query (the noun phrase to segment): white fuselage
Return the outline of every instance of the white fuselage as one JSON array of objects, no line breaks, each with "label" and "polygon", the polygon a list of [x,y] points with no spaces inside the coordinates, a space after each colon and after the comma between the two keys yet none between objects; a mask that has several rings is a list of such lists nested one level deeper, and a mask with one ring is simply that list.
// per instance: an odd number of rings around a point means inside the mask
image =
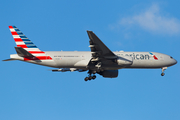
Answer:
[{"label": "white fuselage", "polygon": [[[49,61],[44,60],[40,61],[25,61],[28,62],[46,66],[57,68],[71,68],[86,69],[88,64],[92,57],[91,52],[87,52],[71,51],[65,51],[67,52],[61,51],[45,51],[46,55],[50,56],[53,60]],[[177,61],[170,56],[165,54],[154,52],[151,53],[155,54],[158,59],[154,59],[153,55],[149,54],[149,52],[114,52],[114,54],[120,57],[122,57],[127,56],[132,57],[133,61],[132,65],[124,67],[125,66],[117,65],[117,64],[110,66],[104,66],[104,69],[113,69],[130,68],[158,68],[167,67],[173,65],[177,63]],[[20,60],[24,61],[23,60],[20,56],[19,59]]]}]

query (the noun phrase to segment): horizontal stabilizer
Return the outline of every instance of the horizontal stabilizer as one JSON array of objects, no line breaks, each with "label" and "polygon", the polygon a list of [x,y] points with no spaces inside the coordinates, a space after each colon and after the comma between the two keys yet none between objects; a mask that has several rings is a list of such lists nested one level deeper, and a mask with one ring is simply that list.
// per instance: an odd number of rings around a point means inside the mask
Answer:
[{"label": "horizontal stabilizer", "polygon": [[21,47],[15,47],[17,54],[22,57],[35,57],[33,55]]},{"label": "horizontal stabilizer", "polygon": [[11,59],[2,60],[5,61],[9,61],[18,60],[16,59],[11,58]]}]

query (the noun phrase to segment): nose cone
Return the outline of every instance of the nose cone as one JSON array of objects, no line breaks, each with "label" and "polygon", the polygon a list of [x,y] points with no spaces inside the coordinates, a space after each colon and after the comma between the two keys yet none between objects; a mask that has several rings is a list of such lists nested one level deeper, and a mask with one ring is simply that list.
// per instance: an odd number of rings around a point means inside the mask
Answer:
[{"label": "nose cone", "polygon": [[[167,63],[168,63],[170,64],[167,66],[172,66],[176,64],[177,64],[177,62],[174,58],[170,56],[168,60],[167,58]],[[168,62],[168,61],[169,61],[170,62]]]},{"label": "nose cone", "polygon": [[171,59],[170,65],[171,64],[170,66],[172,66],[178,63],[177,62],[175,59]]},{"label": "nose cone", "polygon": [[173,65],[177,64],[177,60],[173,59],[174,61],[173,60]]}]

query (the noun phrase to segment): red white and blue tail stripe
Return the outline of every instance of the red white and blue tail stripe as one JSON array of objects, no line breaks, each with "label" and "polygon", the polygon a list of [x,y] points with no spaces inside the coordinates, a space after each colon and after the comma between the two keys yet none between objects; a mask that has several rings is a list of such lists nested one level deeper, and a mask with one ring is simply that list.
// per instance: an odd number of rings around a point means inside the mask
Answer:
[{"label": "red white and blue tail stripe", "polygon": [[9,28],[14,39],[17,46],[18,47],[20,47],[24,49],[30,53],[34,56],[36,57],[24,57],[24,59],[25,61],[30,60],[52,60],[52,58],[51,57],[46,55],[45,52],[41,51],[38,47],[25,36],[16,26],[9,26]]}]

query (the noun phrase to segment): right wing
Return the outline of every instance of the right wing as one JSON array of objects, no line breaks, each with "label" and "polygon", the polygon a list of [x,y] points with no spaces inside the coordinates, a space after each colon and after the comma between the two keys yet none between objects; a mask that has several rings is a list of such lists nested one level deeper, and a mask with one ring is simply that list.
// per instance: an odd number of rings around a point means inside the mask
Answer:
[{"label": "right wing", "polygon": [[66,71],[74,72],[75,71],[82,72],[86,71],[86,70],[74,68],[61,68],[59,69],[51,69],[52,72],[68,72]]}]

